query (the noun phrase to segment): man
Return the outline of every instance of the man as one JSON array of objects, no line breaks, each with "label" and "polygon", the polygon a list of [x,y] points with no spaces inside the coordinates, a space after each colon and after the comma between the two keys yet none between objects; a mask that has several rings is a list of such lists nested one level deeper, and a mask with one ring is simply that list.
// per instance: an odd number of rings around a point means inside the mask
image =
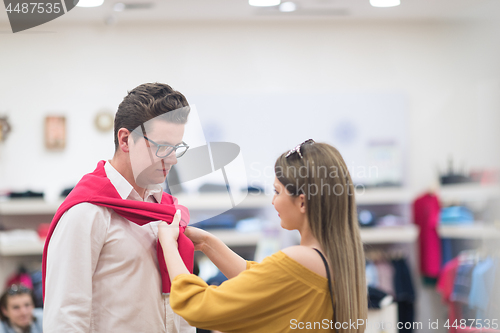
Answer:
[{"label": "man", "polygon": [[16,333],[20,332],[41,333],[42,331],[42,313],[41,309],[35,309],[33,297],[31,290],[22,285],[13,284],[9,289],[4,292],[0,298],[0,333]]},{"label": "man", "polygon": [[[182,318],[172,312],[169,303],[169,280],[161,248],[157,244],[158,220],[164,220],[170,223],[176,210],[180,208],[183,214],[188,212],[184,207],[176,205],[176,200],[162,191],[161,185],[165,180],[170,169],[189,147],[182,140],[189,111],[187,100],[183,95],[164,84],[142,84],[128,93],[120,105],[116,114],[114,131],[115,153],[109,162],[101,161],[94,172],[83,177],[59,209],[51,225],[44,251],[44,332],[134,332],[154,333],[163,332],[196,332]],[[179,241],[179,250],[183,249],[186,266],[192,270],[193,256],[193,245],[184,235],[183,242]],[[183,226],[188,224],[183,217]]]}]

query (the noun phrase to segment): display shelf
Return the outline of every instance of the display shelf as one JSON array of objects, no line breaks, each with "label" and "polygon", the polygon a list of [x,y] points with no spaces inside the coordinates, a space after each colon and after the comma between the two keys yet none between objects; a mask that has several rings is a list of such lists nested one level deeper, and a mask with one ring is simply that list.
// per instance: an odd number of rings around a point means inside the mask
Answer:
[{"label": "display shelf", "polygon": [[234,207],[232,205],[230,197],[227,193],[204,193],[202,194],[180,194],[176,196],[178,203],[185,206],[191,210],[208,210],[212,209],[219,210],[233,207],[233,209],[258,209],[272,206],[272,197],[266,195],[249,193],[245,199]]},{"label": "display shelf", "polygon": [[0,243],[0,256],[15,256],[36,255],[40,255],[43,253],[44,241],[40,240],[39,242],[20,243],[16,244],[4,244]]},{"label": "display shelf", "polygon": [[[413,225],[401,227],[389,227],[361,228],[361,240],[366,244],[385,243],[407,243],[415,241],[419,231]],[[262,236],[262,232],[242,232],[232,229],[212,229],[214,230],[206,230],[223,241],[228,247],[239,246],[256,246]],[[13,245],[0,244],[0,256],[6,256],[37,255],[42,254],[44,242],[40,241],[39,243],[24,243]]]},{"label": "display shelf", "polygon": [[[4,201],[0,201],[0,215],[47,215],[54,214],[63,201],[62,199],[52,202],[48,202],[43,199],[27,199],[13,199]],[[193,210],[203,210],[231,208],[232,206],[230,197],[224,193],[205,193],[201,194],[180,194],[176,196],[179,203]],[[410,193],[404,190],[398,189],[369,189],[356,195],[356,203],[360,205],[399,204],[410,203],[412,198]],[[267,195],[249,193],[243,201],[234,207],[237,209],[255,209],[271,207],[272,203],[272,197]]]},{"label": "display shelf", "polygon": [[443,238],[464,239],[485,239],[500,238],[500,229],[490,225],[485,225],[478,222],[473,223],[475,224],[467,225],[438,225],[438,232],[439,236]]},{"label": "display shelf", "polygon": [[262,236],[262,232],[250,232],[248,233],[230,229],[217,229],[213,230],[206,230],[224,242],[228,247],[237,246],[256,246]]},{"label": "display shelf", "polygon": [[[59,200],[55,202],[48,202],[42,199],[13,199],[0,202],[0,215],[45,215],[54,214],[64,200]],[[230,197],[226,194],[222,193],[212,193],[210,194],[197,194],[193,195],[181,194],[177,196],[178,203],[194,210],[217,209],[231,208],[232,206]],[[273,198],[265,195],[257,195],[249,193],[243,201],[234,207],[237,209],[246,209],[271,207]]]},{"label": "display shelf", "polygon": [[[224,242],[228,247],[241,246],[256,246],[262,236],[262,232],[252,232],[246,233],[231,229],[216,229],[212,230],[206,230]],[[43,251],[44,241],[40,240],[38,243],[32,242],[27,243],[23,242],[14,245],[12,244],[0,244],[0,256],[13,256],[36,255],[41,255]]]},{"label": "display shelf", "polygon": [[362,190],[358,189],[355,196],[356,204],[361,205],[386,205],[409,204],[413,200],[412,196],[410,192],[404,189],[398,188],[373,188],[371,189],[367,189],[363,192]]},{"label": "display shelf", "polygon": [[471,184],[455,184],[451,185],[444,185],[440,188],[439,192],[439,196],[441,201],[446,203],[455,201],[459,202],[468,201],[483,201],[491,198],[495,198],[500,199],[500,185],[496,184],[489,185]]},{"label": "display shelf", "polygon": [[361,239],[363,243],[368,244],[398,243],[411,243],[415,241],[418,236],[418,228],[413,225],[407,225],[405,226],[383,227],[368,227],[360,228]]},{"label": "display shelf", "polygon": [[13,199],[0,202],[0,215],[45,215],[54,214],[62,202],[62,200],[58,200],[57,202],[50,203],[42,199],[32,199],[26,198],[24,199]]}]

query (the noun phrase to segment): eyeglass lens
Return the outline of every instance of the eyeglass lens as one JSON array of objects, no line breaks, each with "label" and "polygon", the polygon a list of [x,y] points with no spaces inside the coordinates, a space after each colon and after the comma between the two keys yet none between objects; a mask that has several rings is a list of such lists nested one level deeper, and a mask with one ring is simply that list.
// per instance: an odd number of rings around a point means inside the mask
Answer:
[{"label": "eyeglass lens", "polygon": [[176,148],[172,147],[164,146],[160,146],[157,152],[157,156],[161,158],[163,158],[171,154],[174,149],[176,149],[176,156],[177,158],[182,156],[187,151],[187,147],[185,146],[180,146]]}]

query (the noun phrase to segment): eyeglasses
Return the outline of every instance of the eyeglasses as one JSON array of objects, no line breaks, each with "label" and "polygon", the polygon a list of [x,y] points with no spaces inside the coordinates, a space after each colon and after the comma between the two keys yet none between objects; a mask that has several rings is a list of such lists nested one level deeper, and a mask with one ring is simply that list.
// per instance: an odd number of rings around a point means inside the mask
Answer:
[{"label": "eyeglasses", "polygon": [[175,145],[159,144],[151,140],[147,137],[143,135],[144,138],[156,146],[157,146],[156,155],[159,158],[165,158],[175,151],[176,153],[176,157],[179,158],[183,156],[185,154],[189,147],[186,143],[182,141],[181,144]]},{"label": "eyeglasses", "polygon": [[305,141],[298,145],[294,148],[289,151],[285,157],[287,158],[288,157],[294,153],[296,153],[300,156],[301,160],[303,157],[301,151],[302,146],[306,144],[312,144],[316,142],[312,139],[309,139]]},{"label": "eyeglasses", "polygon": [[11,296],[14,295],[19,294],[23,294],[30,293],[31,291],[31,290],[23,285],[18,285],[14,284],[8,289],[7,294]]}]

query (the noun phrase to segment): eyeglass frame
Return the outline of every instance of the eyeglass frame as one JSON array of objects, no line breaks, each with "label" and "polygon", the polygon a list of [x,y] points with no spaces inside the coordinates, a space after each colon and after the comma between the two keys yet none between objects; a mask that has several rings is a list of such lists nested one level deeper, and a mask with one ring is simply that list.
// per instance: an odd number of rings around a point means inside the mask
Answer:
[{"label": "eyeglass frame", "polygon": [[[164,158],[168,157],[171,153],[182,147],[182,148],[186,147],[186,150],[179,156],[175,156],[178,158],[182,157],[187,151],[189,149],[189,145],[183,141],[182,140],[181,144],[176,145],[160,144],[157,143],[150,139],[144,135],[143,136],[144,138],[150,142],[157,146],[157,151],[156,149],[155,155],[159,158]],[[161,147],[168,147],[172,148],[172,152],[171,150],[167,155],[163,156],[159,156],[158,153]]]}]

